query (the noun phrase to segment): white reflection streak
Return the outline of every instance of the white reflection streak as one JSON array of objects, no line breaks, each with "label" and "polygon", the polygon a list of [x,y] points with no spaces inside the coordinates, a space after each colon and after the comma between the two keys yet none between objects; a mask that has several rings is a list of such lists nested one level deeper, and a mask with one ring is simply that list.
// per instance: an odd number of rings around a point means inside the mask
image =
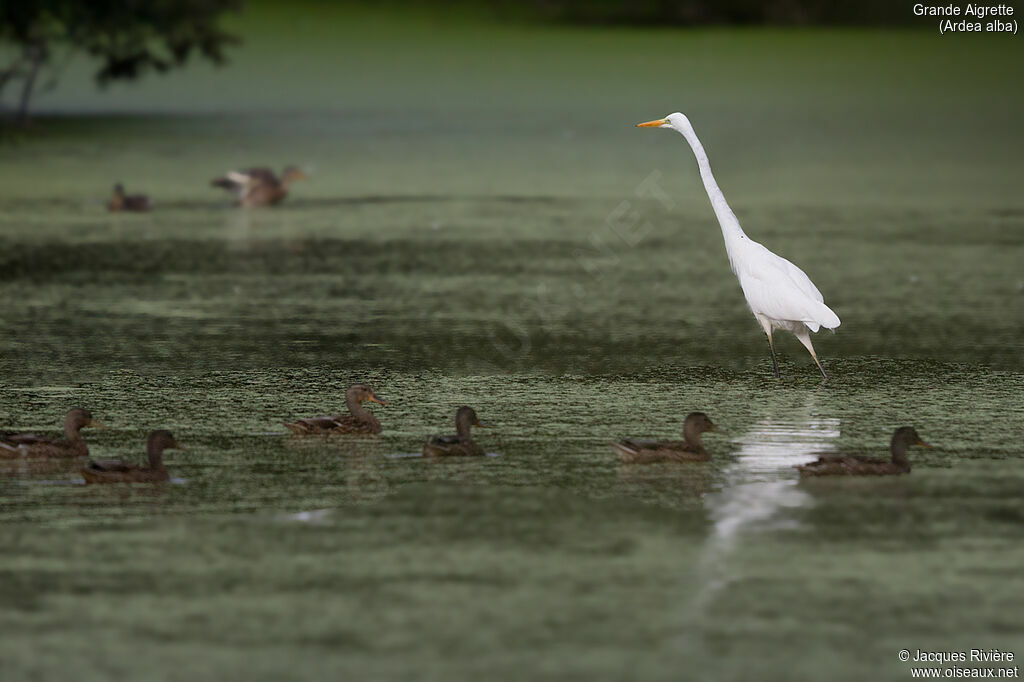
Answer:
[{"label": "white reflection streak", "polygon": [[684,613],[684,623],[696,623],[717,594],[737,577],[734,570],[730,570],[729,561],[742,535],[756,530],[785,527],[775,517],[782,509],[811,506],[813,499],[799,488],[793,467],[835,450],[834,440],[840,435],[840,420],[806,417],[798,421],[762,420],[743,437],[732,441],[740,445],[736,463],[726,471],[726,484],[720,492],[707,496],[706,501],[714,526],[694,570],[696,595]]},{"label": "white reflection streak", "polygon": [[306,523],[321,523],[327,521],[332,511],[331,509],[319,509],[308,511],[302,511],[295,513],[285,513],[277,515],[276,519],[280,521]]}]

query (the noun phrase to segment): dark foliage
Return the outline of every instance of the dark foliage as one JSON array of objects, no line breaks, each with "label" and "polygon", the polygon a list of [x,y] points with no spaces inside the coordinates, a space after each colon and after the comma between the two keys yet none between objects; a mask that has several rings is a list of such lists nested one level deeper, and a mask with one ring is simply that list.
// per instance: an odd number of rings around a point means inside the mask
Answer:
[{"label": "dark foliage", "polygon": [[754,24],[864,24],[905,23],[911,20],[910,4],[897,3],[890,0],[864,0],[855,3],[839,2],[832,0],[536,0],[528,4],[507,0],[497,0],[496,5],[506,12],[517,13],[544,20],[569,23],[588,24],[663,25]]},{"label": "dark foliage", "polygon": [[150,72],[162,72],[185,65],[193,54],[218,64],[225,60],[224,48],[238,42],[237,38],[221,29],[219,23],[222,14],[240,9],[240,0],[0,0],[0,41],[16,46],[15,58],[0,72],[0,94],[10,85],[21,83],[17,117],[24,120],[40,70],[51,64],[54,54],[59,50],[83,51],[99,60],[100,66],[95,76],[101,85],[118,79],[134,79]]}]

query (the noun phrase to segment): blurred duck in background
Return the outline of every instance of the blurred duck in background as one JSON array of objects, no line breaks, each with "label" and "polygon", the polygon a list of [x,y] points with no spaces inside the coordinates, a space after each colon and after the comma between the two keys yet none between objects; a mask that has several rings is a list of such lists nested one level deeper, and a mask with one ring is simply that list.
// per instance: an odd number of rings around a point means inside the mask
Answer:
[{"label": "blurred duck in background", "polygon": [[259,167],[238,171],[230,171],[224,176],[213,180],[210,185],[222,188],[235,195],[237,205],[244,207],[276,205],[288,195],[290,183],[309,178],[298,166],[290,165],[285,168],[279,178],[270,168]]},{"label": "blurred duck in background", "polygon": [[124,211],[133,212],[146,212],[152,209],[152,204],[148,196],[143,194],[127,195],[122,184],[118,183],[114,186],[113,195],[107,206],[108,210],[112,212],[120,212]]}]

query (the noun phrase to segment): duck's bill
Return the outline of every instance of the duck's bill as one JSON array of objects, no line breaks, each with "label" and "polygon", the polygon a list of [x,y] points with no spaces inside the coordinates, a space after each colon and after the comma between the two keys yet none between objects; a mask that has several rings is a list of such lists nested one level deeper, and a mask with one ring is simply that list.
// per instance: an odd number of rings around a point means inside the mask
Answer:
[{"label": "duck's bill", "polygon": [[483,423],[483,422],[479,420],[475,422],[474,426],[479,427],[487,428],[487,424]]},{"label": "duck's bill", "polygon": [[386,406],[390,404],[388,401],[376,395],[369,396],[370,401]]},{"label": "duck's bill", "polygon": [[929,449],[933,449],[932,445],[922,440],[918,440],[916,444],[916,445]]},{"label": "duck's bill", "polygon": [[663,118],[664,119],[659,119],[640,123],[636,124],[636,127],[659,127],[663,125],[667,124],[667,120]]},{"label": "duck's bill", "polygon": [[173,445],[173,449],[184,451],[188,449],[178,442],[176,439]]},{"label": "duck's bill", "polygon": [[107,428],[104,424],[99,421],[95,419],[91,419],[86,425],[93,428],[101,429],[105,429]]}]

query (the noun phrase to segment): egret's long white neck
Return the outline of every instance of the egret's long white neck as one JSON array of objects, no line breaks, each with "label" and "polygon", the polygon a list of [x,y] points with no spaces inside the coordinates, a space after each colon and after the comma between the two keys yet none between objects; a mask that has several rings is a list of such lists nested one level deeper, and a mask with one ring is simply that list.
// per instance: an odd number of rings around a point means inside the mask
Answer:
[{"label": "egret's long white neck", "polygon": [[738,240],[747,238],[738,220],[728,204],[713,175],[707,155],[692,126],[684,117],[682,121],[674,122],[673,127],[683,135],[689,144],[696,158],[705,189],[721,227],[727,251],[732,264],[732,247]]}]

